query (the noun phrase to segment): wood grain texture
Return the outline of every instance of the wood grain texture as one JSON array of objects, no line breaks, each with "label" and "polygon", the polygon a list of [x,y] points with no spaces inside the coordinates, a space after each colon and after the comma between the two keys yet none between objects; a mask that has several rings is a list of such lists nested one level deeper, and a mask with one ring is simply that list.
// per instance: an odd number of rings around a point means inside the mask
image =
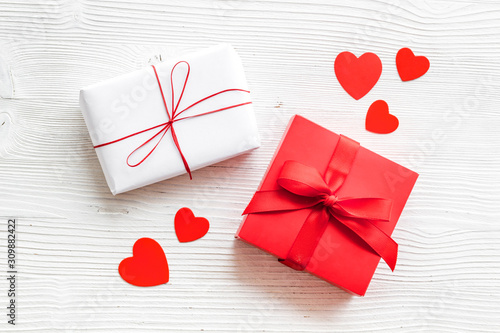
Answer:
[{"label": "wood grain texture", "polygon": [[[0,257],[7,257],[6,222],[12,217],[18,220],[18,321],[16,327],[9,326],[1,309],[0,331],[39,332],[402,332],[500,332],[500,133],[500,4],[496,1],[436,1],[368,0],[346,1],[308,0],[239,1],[235,0],[120,1],[104,0],[54,0],[25,2],[0,0],[0,219]],[[257,187],[290,117],[297,113],[361,142],[365,146],[421,174],[393,236],[400,245],[398,266],[393,274],[382,262],[364,298],[355,297],[308,274],[297,272],[277,263],[274,258],[233,238],[241,219],[241,212]],[[78,106],[78,91],[84,86],[217,42],[230,42],[241,55],[251,89],[263,145],[256,151],[195,172],[193,182],[182,176],[114,197],[109,192]],[[154,237],[165,249],[172,273],[169,284],[145,289],[123,283],[116,270],[120,261],[131,254],[132,245],[140,237]],[[357,102],[344,92],[332,74],[335,56],[346,49],[356,54],[376,52],[385,67],[379,82],[369,94]],[[173,229],[173,214],[184,205],[210,220],[211,231],[198,242],[179,244]],[[383,98],[401,123],[396,133],[377,136],[364,130],[364,117],[370,103]],[[403,83],[398,77],[394,61],[397,51],[404,46],[430,58],[430,71],[419,80]],[[7,305],[5,278],[0,285],[0,309]],[[7,262],[2,258],[0,275],[4,276]]]}]

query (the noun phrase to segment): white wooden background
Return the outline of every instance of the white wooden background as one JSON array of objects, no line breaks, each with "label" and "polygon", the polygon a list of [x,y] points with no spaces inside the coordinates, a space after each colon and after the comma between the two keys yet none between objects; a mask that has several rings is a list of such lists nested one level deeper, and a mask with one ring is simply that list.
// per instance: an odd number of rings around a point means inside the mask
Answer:
[{"label": "white wooden background", "polygon": [[[0,331],[39,332],[169,332],[394,332],[500,332],[500,5],[498,1],[310,0],[239,1],[233,0],[141,0],[0,0],[0,250]],[[241,213],[257,187],[290,117],[297,113],[355,139],[367,147],[421,174],[393,236],[400,244],[399,261],[394,274],[381,262],[365,297],[355,297],[308,274],[293,271],[260,250],[233,239],[241,219]],[[218,42],[230,42],[241,55],[253,95],[263,146],[252,153],[194,172],[193,182],[185,175],[115,197],[108,190],[78,106],[78,88],[167,58],[178,53],[211,45]],[[141,237],[153,237],[164,247],[170,266],[171,282],[154,288],[138,288],[123,282],[116,270],[121,259],[130,256],[133,242]],[[357,102],[344,92],[332,74],[335,56],[346,49],[358,55],[374,51],[382,60],[384,68],[380,81],[369,94]],[[18,219],[17,326],[7,325],[7,218]],[[211,230],[202,240],[180,245],[173,231],[173,215],[182,205],[211,220]],[[364,130],[364,116],[370,104],[377,99],[385,99],[401,123],[397,131],[389,135],[375,135]],[[402,83],[397,74],[394,58],[401,47],[408,47],[430,59],[432,69],[417,81]]]}]

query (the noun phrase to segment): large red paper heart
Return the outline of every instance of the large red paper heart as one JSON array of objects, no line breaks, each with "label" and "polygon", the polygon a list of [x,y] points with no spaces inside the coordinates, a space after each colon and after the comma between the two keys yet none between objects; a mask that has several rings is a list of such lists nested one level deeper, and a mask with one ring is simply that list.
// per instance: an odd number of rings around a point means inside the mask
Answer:
[{"label": "large red paper heart", "polygon": [[161,246],[154,240],[150,238],[141,238],[134,243],[133,250],[133,256],[123,259],[118,268],[120,276],[127,282],[133,285],[145,287],[158,285],[166,283],[169,281],[169,270],[167,260],[164,252]]},{"label": "large red paper heart", "polygon": [[200,217],[195,217],[192,211],[188,208],[184,207],[184,208],[179,209],[175,216],[175,231],[179,242],[188,242],[196,240],[204,236],[208,232],[209,228],[209,222],[206,218]]},{"label": "large red paper heart", "polygon": [[390,133],[396,130],[399,124],[398,118],[395,116],[389,113],[389,109],[387,103],[382,100],[378,100],[373,102],[369,109],[367,113],[365,122],[365,126],[367,130],[375,133],[384,134]]},{"label": "large red paper heart", "polygon": [[382,72],[382,65],[381,61],[377,55],[373,53],[365,53],[358,58],[352,53],[346,51],[341,53],[336,57],[334,65],[335,73],[339,82],[346,92],[355,99],[358,100],[367,94],[374,86],[377,82]]},{"label": "large red paper heart", "polygon": [[430,67],[430,63],[428,59],[424,56],[415,56],[411,49],[407,48],[403,48],[398,51],[396,58],[396,64],[399,75],[402,81],[408,81],[413,80],[420,77],[426,73]]}]

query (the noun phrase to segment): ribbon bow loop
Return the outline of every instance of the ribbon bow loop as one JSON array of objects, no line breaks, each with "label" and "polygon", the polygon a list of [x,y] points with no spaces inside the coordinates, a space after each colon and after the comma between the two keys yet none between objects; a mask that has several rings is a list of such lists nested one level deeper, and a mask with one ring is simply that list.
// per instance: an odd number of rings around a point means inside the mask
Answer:
[{"label": "ribbon bow loop", "polygon": [[[171,70],[170,78],[171,94],[171,105],[172,115],[169,114],[169,118],[173,123],[178,115],[177,111],[183,97],[188,81],[191,69],[189,63],[185,61],[179,61]],[[175,94],[175,86],[176,88],[175,81],[182,87],[180,89],[181,91],[179,96],[176,101]],[[174,79],[176,68],[179,68],[177,76],[181,79]],[[186,71],[182,71],[180,65],[184,65]],[[165,104],[165,106],[168,114],[168,109]]]},{"label": "ribbon bow loop", "polygon": [[285,162],[277,181],[278,185],[292,193],[303,196],[310,197],[318,197],[324,195],[328,196],[331,195],[331,191],[323,178],[317,169],[305,165],[298,162],[289,160]]}]

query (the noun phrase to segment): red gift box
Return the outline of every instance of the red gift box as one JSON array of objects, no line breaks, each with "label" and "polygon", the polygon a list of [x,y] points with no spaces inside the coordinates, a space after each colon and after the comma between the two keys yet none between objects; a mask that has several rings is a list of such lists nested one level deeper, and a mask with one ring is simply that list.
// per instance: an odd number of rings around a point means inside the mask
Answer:
[{"label": "red gift box", "polygon": [[362,147],[356,142],[344,136],[336,134],[300,116],[293,116],[272,161],[257,191],[245,211],[246,215],[237,233],[237,237],[278,257],[280,262],[298,270],[305,270],[354,294],[364,295],[381,257],[393,270],[397,259],[397,245],[390,236],[394,229],[417,178],[418,174],[369,150]]}]

